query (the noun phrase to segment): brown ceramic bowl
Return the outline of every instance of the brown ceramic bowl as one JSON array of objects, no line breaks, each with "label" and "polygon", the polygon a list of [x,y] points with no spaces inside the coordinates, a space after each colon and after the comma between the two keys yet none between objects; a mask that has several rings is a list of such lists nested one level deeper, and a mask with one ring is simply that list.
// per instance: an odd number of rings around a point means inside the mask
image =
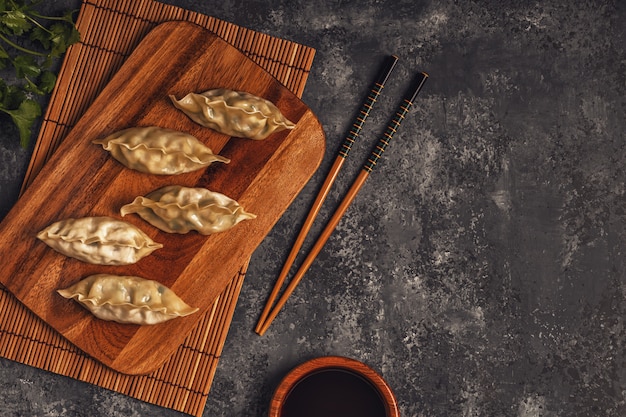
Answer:
[{"label": "brown ceramic bowl", "polygon": [[350,417],[400,417],[394,394],[383,378],[367,365],[356,360],[338,356],[327,356],[308,361],[298,366],[285,376],[276,390],[270,404],[269,417],[331,417],[335,416]]}]

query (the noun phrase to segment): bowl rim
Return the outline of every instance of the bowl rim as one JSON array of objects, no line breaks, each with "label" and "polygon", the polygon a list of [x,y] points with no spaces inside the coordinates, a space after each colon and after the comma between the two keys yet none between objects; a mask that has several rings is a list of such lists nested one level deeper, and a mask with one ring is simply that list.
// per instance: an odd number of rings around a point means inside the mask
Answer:
[{"label": "bowl rim", "polygon": [[392,390],[382,376],[370,367],[364,363],[354,359],[342,356],[322,356],[304,362],[292,369],[281,381],[275,390],[270,403],[269,417],[280,417],[281,409],[284,402],[288,395],[296,384],[308,376],[319,371],[326,369],[342,369],[357,374],[372,384],[381,396],[385,407],[387,417],[399,417],[399,412],[397,402]]}]

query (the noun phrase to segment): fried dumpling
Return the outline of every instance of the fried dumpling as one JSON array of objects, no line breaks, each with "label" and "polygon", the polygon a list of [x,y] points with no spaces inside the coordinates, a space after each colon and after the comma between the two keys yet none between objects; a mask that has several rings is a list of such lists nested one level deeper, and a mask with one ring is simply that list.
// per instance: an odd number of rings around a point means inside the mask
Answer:
[{"label": "fried dumpling", "polygon": [[208,235],[230,229],[243,220],[256,218],[256,215],[245,212],[238,202],[220,193],[214,192],[204,188],[193,188],[175,185],[163,187],[144,196],[139,196],[133,202],[122,207],[121,212],[122,217],[130,213],[136,213],[144,220],[163,231],[170,233],[178,233],[183,234],[193,230],[203,235]]},{"label": "fried dumpling", "polygon": [[160,175],[174,175],[193,171],[204,168],[215,162],[230,163],[229,159],[219,155],[215,155],[212,151],[195,137],[186,133],[154,126],[146,127],[131,127],[114,133],[102,139],[93,140],[93,143],[101,145],[105,150],[109,151],[114,158],[127,167],[141,172]]},{"label": "fried dumpling", "polygon": [[37,237],[55,250],[65,255],[91,264],[108,265],[126,265],[135,263],[155,250],[163,247],[163,245],[155,242],[147,235],[134,225],[109,217],[97,217],[69,218],[53,223],[38,233]]},{"label": "fried dumpling", "polygon": [[92,275],[65,289],[58,290],[59,294],[68,299],[74,299],[90,311],[95,316],[104,320],[122,323],[145,324],[155,324],[195,313],[199,309],[190,307],[177,295],[172,290],[156,281],[133,276],[123,276],[104,274]]},{"label": "fried dumpling", "polygon": [[272,133],[294,128],[295,124],[287,119],[273,103],[265,99],[246,92],[223,89],[213,89],[200,94],[190,93],[178,101],[175,96],[170,95],[173,104],[195,122],[203,126],[211,128],[221,133],[231,136],[262,140],[266,138]]}]

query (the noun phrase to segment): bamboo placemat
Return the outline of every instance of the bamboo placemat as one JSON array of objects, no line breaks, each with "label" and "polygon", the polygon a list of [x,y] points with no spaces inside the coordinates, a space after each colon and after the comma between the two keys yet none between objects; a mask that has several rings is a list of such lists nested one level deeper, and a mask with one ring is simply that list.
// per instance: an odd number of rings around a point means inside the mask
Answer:
[{"label": "bamboo placemat", "polygon": [[[84,0],[76,23],[81,36],[81,42],[72,46],[67,52],[46,112],[26,175],[22,190],[28,186],[59,144],[145,35],[159,23],[172,20],[186,20],[207,28],[242,51],[297,95],[301,97],[315,52],[312,48],[257,32],[208,16],[151,0]],[[0,285],[0,355],[5,358],[90,383],[154,404],[197,416],[202,414],[248,265],[246,261],[240,271],[180,347],[162,367],[148,375],[132,376],[115,372],[84,354],[28,310]]]}]

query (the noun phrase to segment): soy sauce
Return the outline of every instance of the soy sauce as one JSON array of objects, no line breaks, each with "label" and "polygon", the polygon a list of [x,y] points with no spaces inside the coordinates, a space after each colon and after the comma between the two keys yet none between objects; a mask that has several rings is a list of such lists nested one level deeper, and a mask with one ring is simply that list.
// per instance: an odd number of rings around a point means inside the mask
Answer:
[{"label": "soy sauce", "polygon": [[280,417],[386,417],[385,406],[381,395],[371,383],[359,375],[349,371],[341,369],[330,368],[312,373],[296,384],[288,394],[282,407]]}]

